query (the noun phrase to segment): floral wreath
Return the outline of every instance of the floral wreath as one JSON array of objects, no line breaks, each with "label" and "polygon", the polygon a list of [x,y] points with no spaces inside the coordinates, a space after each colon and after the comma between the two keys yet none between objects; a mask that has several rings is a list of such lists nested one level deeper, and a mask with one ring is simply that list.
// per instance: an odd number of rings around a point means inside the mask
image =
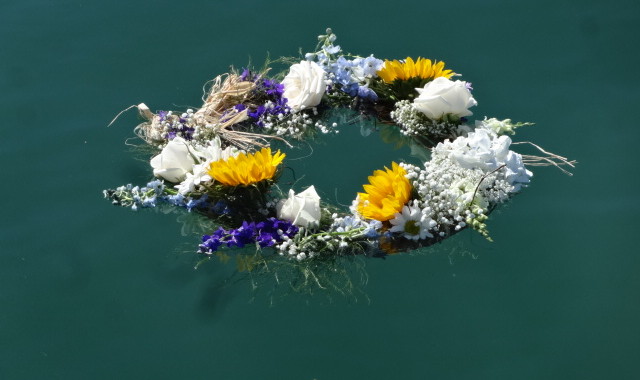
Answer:
[{"label": "floral wreath", "polygon": [[[533,173],[526,166],[555,166],[568,173],[562,166],[573,166],[575,162],[538,148],[541,155],[522,155],[510,150],[516,128],[530,124],[487,118],[469,124],[470,108],[477,105],[470,82],[453,79],[459,75],[445,67],[445,63],[423,58],[384,61],[372,56],[364,57],[346,54],[335,43],[336,35],[329,29],[320,37],[316,51],[298,59],[284,58],[268,63],[263,70],[234,70],[213,80],[200,109],[181,112],[161,111],[154,113],[143,103],[135,106],[145,121],[134,129],[138,136],[155,151],[149,162],[156,179],[141,187],[129,185],[103,191],[114,204],[139,209],[164,203],[187,209],[215,221],[217,227],[203,236],[197,252],[204,255],[218,254],[235,247],[255,246],[262,255],[271,252],[299,261],[356,254],[386,254],[434,244],[470,226],[490,240],[486,224],[489,214],[496,206],[507,201],[530,182]],[[326,121],[332,110],[350,108],[359,117],[371,119],[398,130],[405,140],[430,150],[430,159],[418,166],[402,162],[374,171],[348,210],[340,211],[321,200],[313,185],[300,193],[289,190],[285,196],[276,185],[286,158],[285,153],[271,149],[272,143],[291,145],[323,134],[338,133],[337,124]],[[271,65],[287,65],[281,73],[269,76]]]}]

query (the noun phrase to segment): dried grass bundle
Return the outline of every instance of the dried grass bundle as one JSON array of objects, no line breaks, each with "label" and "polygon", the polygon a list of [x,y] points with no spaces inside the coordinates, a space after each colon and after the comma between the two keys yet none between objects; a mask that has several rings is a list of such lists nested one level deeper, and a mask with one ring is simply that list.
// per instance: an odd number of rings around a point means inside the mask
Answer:
[{"label": "dried grass bundle", "polygon": [[241,103],[247,103],[255,86],[254,82],[244,81],[237,74],[224,74],[218,76],[211,81],[211,86],[206,97],[203,97],[203,105],[195,114],[195,118],[199,125],[210,124],[219,124],[221,119],[223,119],[234,106]]},{"label": "dried grass bundle", "polygon": [[[250,150],[256,146],[261,148],[269,146],[269,139],[277,139],[291,146],[286,140],[276,136],[234,130],[233,126],[248,120],[247,110],[237,111],[235,107],[238,104],[252,105],[251,97],[256,83],[242,80],[239,75],[230,73],[217,76],[211,82],[211,87],[205,93],[202,107],[195,112],[192,120],[194,128],[198,129],[199,136],[206,140],[219,136],[229,144],[244,150]],[[158,114],[154,114],[143,102],[129,107],[119,113],[112,121],[109,126],[123,113],[133,108],[137,108],[140,115],[145,121],[134,128],[136,135],[150,145],[158,146],[166,143],[163,124],[167,119],[177,121],[179,115],[167,115],[163,121]]]}]

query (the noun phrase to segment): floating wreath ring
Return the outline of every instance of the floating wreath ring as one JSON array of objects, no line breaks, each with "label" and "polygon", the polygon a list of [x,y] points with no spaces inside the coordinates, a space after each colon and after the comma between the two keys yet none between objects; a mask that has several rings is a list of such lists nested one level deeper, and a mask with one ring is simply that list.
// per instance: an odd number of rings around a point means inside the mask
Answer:
[{"label": "floating wreath ring", "polygon": [[[470,83],[454,79],[458,74],[445,67],[445,63],[423,58],[383,61],[372,56],[364,57],[342,54],[342,49],[335,44],[336,37],[329,28],[326,34],[320,36],[317,48],[301,60],[285,59],[267,63],[267,69],[258,72],[246,69],[218,76],[213,80],[200,108],[182,112],[160,111],[154,113],[144,104],[135,106],[146,120],[135,129],[139,137],[157,151],[149,161],[156,179],[141,187],[128,185],[104,191],[113,203],[135,209],[166,203],[197,212],[215,221],[219,227],[203,236],[197,252],[208,255],[236,247],[252,246],[298,260],[365,253],[392,253],[436,243],[469,226],[490,240],[485,221],[493,209],[510,198],[530,182],[533,173],[526,167],[553,165],[566,172],[563,166],[573,166],[574,162],[538,148],[541,155],[522,155],[510,150],[515,129],[528,124],[488,118],[469,124],[470,109],[477,104]],[[392,126],[411,142],[430,149],[431,157],[420,166],[395,161],[371,174],[348,212],[339,212],[320,198],[312,185],[298,194],[293,189],[282,195],[276,186],[286,154],[272,149],[271,142],[275,139],[290,145],[295,141],[310,140],[320,134],[337,133],[338,123],[327,124],[328,112],[342,108],[354,109],[362,117],[370,117]],[[270,65],[285,63],[287,68],[280,73],[269,77]]]}]

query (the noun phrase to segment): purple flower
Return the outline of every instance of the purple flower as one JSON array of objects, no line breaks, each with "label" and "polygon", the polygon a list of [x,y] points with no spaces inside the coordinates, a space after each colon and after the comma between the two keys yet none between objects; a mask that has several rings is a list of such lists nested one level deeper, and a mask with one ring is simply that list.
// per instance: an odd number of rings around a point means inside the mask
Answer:
[{"label": "purple flower", "polygon": [[226,230],[220,226],[213,234],[202,236],[202,242],[199,246],[199,253],[211,254],[224,245],[228,247],[243,247],[249,244],[256,243],[261,247],[271,247],[278,243],[282,242],[284,236],[291,238],[298,232],[298,228],[289,222],[280,220],[275,218],[270,218],[265,221],[256,223],[244,221],[240,227],[236,229]]},{"label": "purple flower", "polygon": [[265,105],[259,105],[254,111],[250,111],[246,114],[249,116],[253,118],[258,119],[265,113],[266,109],[264,106]]},{"label": "purple flower", "polygon": [[268,79],[264,79],[262,85],[262,86],[265,90],[266,94],[271,95],[275,95],[280,96],[283,94],[284,90],[284,85],[273,80]]},{"label": "purple flower", "polygon": [[[277,116],[281,114],[287,114],[291,111],[287,105],[287,99],[282,96],[284,91],[284,85],[272,79],[257,79],[256,82],[257,85],[255,91],[256,91],[265,98],[265,103],[258,106],[254,109],[249,109],[247,113],[248,116],[255,120],[255,124],[261,127],[263,127],[269,116]],[[241,108],[236,107],[236,109],[240,111],[246,108],[243,104]]]},{"label": "purple flower", "polygon": [[240,80],[243,81],[252,81],[252,75],[251,71],[247,68],[243,68],[243,71],[241,75],[240,76]]},{"label": "purple flower", "polygon": [[275,236],[271,233],[265,232],[261,232],[257,238],[257,242],[258,242],[261,248],[274,246],[276,242]]},{"label": "purple flower", "polygon": [[199,245],[199,252],[204,253],[212,253],[218,250],[222,243],[219,236],[213,235],[204,235],[202,238],[202,244]]}]

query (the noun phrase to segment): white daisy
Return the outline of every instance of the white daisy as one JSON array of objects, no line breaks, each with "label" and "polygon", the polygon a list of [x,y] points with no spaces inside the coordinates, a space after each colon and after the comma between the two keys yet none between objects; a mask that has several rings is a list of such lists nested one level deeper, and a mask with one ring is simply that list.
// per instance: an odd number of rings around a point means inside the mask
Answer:
[{"label": "white daisy", "polygon": [[392,232],[401,232],[405,238],[415,240],[424,239],[428,237],[434,237],[428,231],[430,218],[423,218],[423,214],[419,207],[409,206],[405,205],[403,208],[401,213],[396,213],[394,218],[390,220],[390,221],[393,226],[390,230]]}]

